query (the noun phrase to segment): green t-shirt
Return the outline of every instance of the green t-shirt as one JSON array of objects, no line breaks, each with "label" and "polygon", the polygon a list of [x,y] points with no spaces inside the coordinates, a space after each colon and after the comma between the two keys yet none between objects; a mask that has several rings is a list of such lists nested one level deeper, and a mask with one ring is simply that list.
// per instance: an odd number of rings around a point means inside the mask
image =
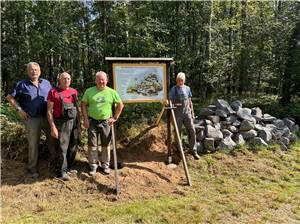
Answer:
[{"label": "green t-shirt", "polygon": [[122,101],[121,100],[117,92],[113,89],[109,87],[105,87],[105,89],[103,90],[98,90],[96,86],[92,87],[91,87],[86,90],[83,96],[82,101],[88,104],[88,116],[92,117],[93,119],[100,120],[105,120],[111,117],[112,115],[112,105],[116,103],[120,103]]}]

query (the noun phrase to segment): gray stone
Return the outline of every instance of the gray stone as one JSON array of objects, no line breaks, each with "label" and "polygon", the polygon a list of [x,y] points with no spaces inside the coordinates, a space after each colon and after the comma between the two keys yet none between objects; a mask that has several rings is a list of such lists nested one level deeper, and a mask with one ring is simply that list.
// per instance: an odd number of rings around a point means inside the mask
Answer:
[{"label": "gray stone", "polygon": [[258,136],[264,140],[266,142],[267,142],[271,141],[272,137],[272,135],[271,131],[267,129],[262,129],[264,130],[259,130],[258,132]]},{"label": "gray stone", "polygon": [[272,123],[276,126],[277,129],[284,129],[285,126],[286,128],[286,126],[283,120],[279,119],[275,119],[275,121],[274,119]]},{"label": "gray stone", "polygon": [[289,128],[287,126],[282,130],[283,132],[283,137],[289,137],[291,133]]},{"label": "gray stone", "polygon": [[196,143],[197,151],[198,154],[205,153],[205,151],[204,146],[202,142],[198,142]]},{"label": "gray stone", "polygon": [[209,109],[215,111],[217,108],[215,105],[210,105],[206,107]]},{"label": "gray stone", "polygon": [[289,138],[285,137],[282,137],[280,140],[280,142],[287,146],[288,146],[290,142]]},{"label": "gray stone", "polygon": [[198,132],[197,130],[196,139],[197,141],[201,141],[205,138],[205,134],[204,130],[199,130]]},{"label": "gray stone", "polygon": [[206,125],[205,121],[206,120],[202,119],[197,123],[201,126],[202,126]]},{"label": "gray stone", "polygon": [[235,111],[238,111],[239,108],[242,108],[242,102],[238,100],[234,101],[230,104],[231,108]]},{"label": "gray stone", "polygon": [[271,131],[276,130],[276,126],[272,124],[267,124],[266,123],[265,128],[270,130]]},{"label": "gray stone", "polygon": [[236,145],[236,143],[231,139],[232,138],[228,136],[224,138],[220,143],[218,147],[218,149],[233,149]]},{"label": "gray stone", "polygon": [[268,114],[264,114],[262,120],[263,122],[268,123],[272,123],[275,119],[276,121],[276,117],[274,117]]},{"label": "gray stone", "polygon": [[252,129],[254,129],[254,127],[255,127],[253,122],[247,120],[243,120],[241,123],[239,130],[242,131],[248,131]]},{"label": "gray stone", "polygon": [[215,112],[216,115],[222,118],[226,118],[227,117],[227,113],[223,110],[221,109],[217,109]]},{"label": "gray stone", "polygon": [[230,106],[227,101],[220,99],[218,99],[216,103],[217,108],[220,109],[224,111],[229,115],[229,114],[233,114],[235,113],[234,111]]},{"label": "gray stone", "polygon": [[245,120],[252,121],[254,124],[254,122],[256,123],[255,117],[254,119],[251,114],[251,109],[247,108],[239,108],[238,112],[237,110],[237,115],[240,119]]},{"label": "gray stone", "polygon": [[223,135],[221,131],[219,130],[218,130],[210,125],[207,125],[206,128],[205,133],[207,137],[208,138],[212,138],[216,140],[220,140],[223,139]]},{"label": "gray stone", "polygon": [[212,122],[211,121],[206,119],[205,122],[206,125],[212,125]]},{"label": "gray stone", "polygon": [[237,133],[238,131],[238,129],[234,126],[230,125],[229,127],[228,125],[228,130],[233,133]]},{"label": "gray stone", "polygon": [[208,108],[202,108],[199,115],[201,118],[204,118],[211,115],[214,115],[214,111]]},{"label": "gray stone", "polygon": [[220,122],[220,117],[219,116],[209,115],[211,116],[207,116],[207,120],[208,119],[214,123],[215,124]]},{"label": "gray stone", "polygon": [[226,129],[223,129],[222,132],[224,138],[226,137],[230,137],[234,134],[233,133]]},{"label": "gray stone", "polygon": [[198,131],[205,130],[205,127],[201,125],[197,124],[194,124],[195,130],[197,134]]},{"label": "gray stone", "polygon": [[257,136],[257,132],[256,131],[252,129],[253,130],[250,130],[246,132],[239,132],[244,136],[242,137],[246,140],[250,140]]},{"label": "gray stone", "polygon": [[215,143],[214,138],[205,138],[203,142],[205,150],[213,151],[217,151],[216,150],[214,143],[214,141]]},{"label": "gray stone", "polygon": [[274,129],[272,132],[272,137],[274,140],[278,140],[281,139],[283,135],[283,131],[281,130]]},{"label": "gray stone", "polygon": [[263,139],[259,137],[256,137],[251,141],[256,145],[268,146],[268,145]]},{"label": "gray stone", "polygon": [[291,127],[290,130],[292,133],[295,133],[299,131],[299,126],[297,125],[295,125]]},{"label": "gray stone", "polygon": [[263,117],[262,110],[258,107],[254,107],[253,109],[252,107],[251,113],[252,115],[258,118],[260,118],[261,121],[262,115]]},{"label": "gray stone", "polygon": [[239,120],[237,120],[231,124],[234,125],[232,126],[239,127],[241,123]]},{"label": "gray stone", "polygon": [[230,116],[226,118],[226,122],[227,121],[231,123],[235,122],[236,120],[237,122],[237,116],[235,115],[230,115]]},{"label": "gray stone", "polygon": [[288,147],[281,142],[279,142],[279,144],[281,148],[281,150],[286,151],[288,150]]},{"label": "gray stone", "polygon": [[260,124],[255,124],[255,129],[259,131],[259,130],[263,130],[265,128]]},{"label": "gray stone", "polygon": [[290,133],[289,138],[291,142],[295,142],[298,138],[296,134],[292,133]]},{"label": "gray stone", "polygon": [[217,123],[213,125],[217,130],[220,130],[221,128],[221,124],[219,123]]},{"label": "gray stone", "polygon": [[292,120],[288,118],[284,118],[283,121],[288,128],[291,128],[294,124],[295,126],[295,122]]},{"label": "gray stone", "polygon": [[241,145],[245,144],[245,141],[242,134],[238,133],[233,135],[233,139],[237,145]]}]

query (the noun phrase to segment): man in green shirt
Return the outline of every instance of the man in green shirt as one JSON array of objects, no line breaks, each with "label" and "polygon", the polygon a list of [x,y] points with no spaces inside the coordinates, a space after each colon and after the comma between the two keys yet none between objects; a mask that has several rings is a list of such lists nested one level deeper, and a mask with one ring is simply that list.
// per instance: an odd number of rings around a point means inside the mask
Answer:
[{"label": "man in green shirt", "polygon": [[[124,106],[118,94],[114,89],[107,87],[108,78],[106,73],[102,71],[96,72],[96,86],[88,88],[85,92],[82,101],[82,111],[84,119],[84,127],[88,129],[88,143],[89,149],[88,158],[91,171],[90,172],[91,175],[94,176],[98,167],[99,162],[98,157],[98,139],[100,136],[101,144],[101,169],[105,174],[109,174],[110,170],[109,168],[110,158],[110,147],[109,147],[111,139],[111,126],[116,122],[120,115]],[[115,114],[113,116],[112,106],[116,104]]]}]

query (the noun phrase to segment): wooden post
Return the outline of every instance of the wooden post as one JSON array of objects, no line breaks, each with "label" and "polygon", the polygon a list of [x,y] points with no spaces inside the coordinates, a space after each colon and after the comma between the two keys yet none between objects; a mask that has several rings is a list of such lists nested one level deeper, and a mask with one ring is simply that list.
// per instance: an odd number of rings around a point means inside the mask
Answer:
[{"label": "wooden post", "polygon": [[113,124],[111,128],[112,134],[112,142],[113,150],[114,166],[114,173],[115,179],[116,195],[118,196],[120,191],[119,184],[118,172],[117,155],[116,148],[115,131],[114,126]]},{"label": "wooden post", "polygon": [[183,163],[184,167],[184,169],[187,179],[189,187],[190,186],[192,186],[192,185],[188,169],[185,156],[184,153],[180,136],[177,124],[175,117],[175,113],[174,112],[172,103],[170,101],[171,111],[171,115],[175,130],[177,140],[179,147],[179,149]]}]

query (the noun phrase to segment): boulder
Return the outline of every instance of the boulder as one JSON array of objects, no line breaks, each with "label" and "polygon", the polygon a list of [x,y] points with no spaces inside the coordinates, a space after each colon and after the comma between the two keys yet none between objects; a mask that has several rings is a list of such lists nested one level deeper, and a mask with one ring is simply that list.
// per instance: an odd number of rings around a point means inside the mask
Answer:
[{"label": "boulder", "polygon": [[202,108],[199,115],[201,118],[204,118],[211,115],[214,115],[214,111],[208,108]]},{"label": "boulder", "polygon": [[217,150],[216,149],[214,143],[214,138],[205,138],[203,142],[205,150],[208,150],[213,152]]},{"label": "boulder", "polygon": [[235,115],[230,115],[230,116],[226,118],[226,122],[227,121],[231,123],[235,122],[236,120],[237,122],[237,116]]},{"label": "boulder", "polygon": [[289,137],[291,133],[290,129],[286,126],[282,131],[283,131],[283,137]]},{"label": "boulder", "polygon": [[276,121],[276,117],[274,117],[268,114],[264,114],[262,120],[263,122],[268,123],[272,123],[275,119]]},{"label": "boulder", "polygon": [[252,129],[253,130],[250,130],[246,132],[240,132],[245,140],[250,140],[254,139],[257,135],[257,132],[256,131]]},{"label": "boulder", "polygon": [[197,149],[197,153],[200,154],[205,153],[206,152],[204,146],[202,142],[197,142],[196,145]]},{"label": "boulder", "polygon": [[251,109],[247,108],[239,108],[238,112],[237,110],[237,115],[240,119],[244,120],[253,121],[251,122],[256,123],[255,117],[254,119],[251,114]]},{"label": "boulder", "polygon": [[251,141],[256,145],[268,146],[268,145],[263,139],[259,137],[256,137]]},{"label": "boulder", "polygon": [[234,125],[232,126],[239,127],[241,123],[239,120],[237,120],[231,124]]},{"label": "boulder", "polygon": [[288,146],[290,142],[289,138],[285,137],[282,137],[279,141],[283,144],[287,146]]},{"label": "boulder", "polygon": [[292,120],[288,118],[284,118],[283,121],[285,125],[289,128],[291,128],[294,124],[295,126],[295,122]]},{"label": "boulder", "polygon": [[251,109],[251,113],[256,120],[260,121],[261,120],[263,115],[262,111],[259,107],[255,107]]},{"label": "boulder", "polygon": [[272,137],[272,135],[271,131],[267,129],[262,129],[264,130],[259,130],[258,133],[258,137],[259,137],[265,141],[266,142],[267,142],[271,141]]},{"label": "boulder", "polygon": [[227,101],[220,99],[218,99],[216,103],[217,109],[220,109],[226,112],[227,115],[232,114],[234,114],[235,113],[233,109],[230,106]]},{"label": "boulder", "polygon": [[226,137],[230,137],[234,134],[233,133],[226,129],[223,129],[222,132],[224,138]]},{"label": "boulder", "polygon": [[212,126],[214,127],[218,130],[222,129],[221,128],[221,124],[219,123],[217,123]]},{"label": "boulder", "polygon": [[241,123],[239,130],[242,131],[248,131],[252,129],[254,129],[254,127],[255,127],[253,122],[247,120],[243,120]]},{"label": "boulder", "polygon": [[206,125],[212,125],[212,122],[211,121],[206,119],[205,122]]},{"label": "boulder", "polygon": [[242,134],[238,133],[236,134],[234,134],[232,139],[234,140],[237,145],[241,145],[245,144],[245,141]]},{"label": "boulder", "polygon": [[217,109],[215,112],[216,115],[222,118],[226,118],[228,115],[225,111],[221,109]]},{"label": "boulder", "polygon": [[202,130],[200,130],[196,132],[197,134],[196,135],[196,139],[197,141],[201,141],[205,138],[205,134],[204,129]]},{"label": "boulder", "polygon": [[231,108],[235,111],[238,111],[239,108],[242,108],[242,102],[238,100],[234,101],[230,104]]},{"label": "boulder", "polygon": [[284,132],[282,130],[274,129],[272,132],[272,138],[275,140],[280,140],[282,137]]},{"label": "boulder", "polygon": [[216,140],[220,140],[223,139],[223,135],[221,131],[219,130],[218,130],[210,125],[207,125],[206,128],[205,133],[207,137],[208,138],[212,138]]},{"label": "boulder", "polygon": [[206,117],[208,118],[207,119],[211,121],[213,121],[211,122],[215,124],[220,122],[220,117],[219,116],[211,115]]},{"label": "boulder", "polygon": [[259,131],[260,130],[262,130],[266,127],[264,127],[260,124],[255,124],[255,129]]},{"label": "boulder", "polygon": [[286,128],[286,126],[283,120],[279,119],[275,119],[275,121],[274,119],[272,123],[276,126],[277,129],[284,129],[285,126]]},{"label": "boulder", "polygon": [[270,130],[272,133],[275,129],[276,131],[276,126],[272,124],[267,124],[266,123],[265,128]]},{"label": "boulder", "polygon": [[230,136],[228,136],[224,138],[220,143],[218,147],[218,149],[233,149],[236,145],[236,143],[232,140]]},{"label": "boulder", "polygon": [[227,127],[228,130],[233,133],[237,133],[238,131],[238,129],[234,126],[231,125]]},{"label": "boulder", "polygon": [[217,109],[216,105],[210,105],[208,106],[207,107],[207,108],[213,111],[215,111]]},{"label": "boulder", "polygon": [[195,130],[197,134],[198,131],[205,130],[205,127],[201,125],[197,124],[194,124]]},{"label": "boulder", "polygon": [[298,132],[299,130],[299,126],[297,125],[293,125],[290,129],[291,132],[294,133]]}]

